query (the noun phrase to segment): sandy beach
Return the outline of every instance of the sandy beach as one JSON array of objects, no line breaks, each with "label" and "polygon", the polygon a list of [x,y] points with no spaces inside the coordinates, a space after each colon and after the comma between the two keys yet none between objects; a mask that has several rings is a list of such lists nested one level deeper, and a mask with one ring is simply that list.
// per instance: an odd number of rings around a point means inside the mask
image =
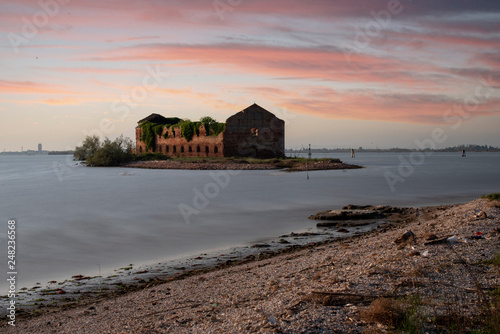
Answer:
[{"label": "sandy beach", "polygon": [[404,213],[371,232],[342,239],[321,242],[297,249],[290,249],[275,256],[256,256],[245,263],[191,275],[135,291],[74,307],[47,307],[38,315],[25,315],[16,319],[16,327],[3,324],[1,331],[7,333],[330,333],[385,333],[408,325],[430,332],[453,327],[465,331],[489,326],[491,318],[498,320],[498,304],[495,300],[500,284],[500,267],[493,260],[500,252],[500,204],[481,198],[468,203],[459,205],[406,209]]}]

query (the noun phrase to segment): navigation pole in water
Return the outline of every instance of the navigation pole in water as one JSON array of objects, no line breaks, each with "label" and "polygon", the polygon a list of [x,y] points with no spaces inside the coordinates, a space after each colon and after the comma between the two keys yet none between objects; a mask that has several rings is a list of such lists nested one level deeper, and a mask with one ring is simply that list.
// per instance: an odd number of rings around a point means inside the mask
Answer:
[{"label": "navigation pole in water", "polygon": [[308,167],[308,162],[311,158],[311,144],[309,144],[308,153],[308,159],[306,161],[306,174],[307,180],[309,180]]}]

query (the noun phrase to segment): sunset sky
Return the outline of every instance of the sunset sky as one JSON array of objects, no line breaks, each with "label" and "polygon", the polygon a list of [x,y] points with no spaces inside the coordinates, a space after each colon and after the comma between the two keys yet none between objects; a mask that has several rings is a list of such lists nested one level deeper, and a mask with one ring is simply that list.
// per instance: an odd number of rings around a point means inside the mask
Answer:
[{"label": "sunset sky", "polygon": [[286,121],[286,148],[299,148],[310,143],[314,147],[363,147],[367,148],[416,147],[415,142],[430,139],[435,131],[443,131],[438,147],[472,144],[500,146],[500,1],[445,0],[441,1],[397,0],[289,0],[285,1],[243,0],[39,0],[3,0],[0,4],[0,150],[36,149],[39,142],[48,150],[73,149],[88,133],[114,138],[121,134],[132,137],[138,120],[153,113],[197,120],[207,114],[221,121],[255,102]]}]

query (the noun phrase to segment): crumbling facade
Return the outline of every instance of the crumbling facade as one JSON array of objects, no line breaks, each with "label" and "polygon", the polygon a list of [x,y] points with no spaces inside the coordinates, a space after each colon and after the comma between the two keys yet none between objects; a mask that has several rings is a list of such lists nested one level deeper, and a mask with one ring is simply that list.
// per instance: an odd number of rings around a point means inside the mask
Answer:
[{"label": "crumbling facade", "polygon": [[174,157],[241,157],[274,158],[283,157],[285,152],[284,141],[284,121],[278,118],[272,113],[255,104],[227,118],[224,131],[216,135],[207,134],[207,129],[201,124],[197,132],[189,141],[182,135],[181,127],[173,125],[163,127],[163,132],[156,134],[153,145],[148,146],[143,139],[143,129],[142,125],[146,122],[157,124],[167,124],[167,118],[157,114],[153,114],[139,121],[136,130],[136,152],[139,154],[148,152],[159,153]]}]

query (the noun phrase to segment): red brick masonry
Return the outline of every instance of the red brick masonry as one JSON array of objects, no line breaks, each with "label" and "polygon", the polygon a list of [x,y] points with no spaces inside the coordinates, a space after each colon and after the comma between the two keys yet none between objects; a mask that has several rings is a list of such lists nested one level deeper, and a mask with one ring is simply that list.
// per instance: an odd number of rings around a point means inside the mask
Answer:
[{"label": "red brick masonry", "polygon": [[[254,103],[253,105],[237,113],[226,120],[225,131],[216,136],[207,136],[204,126],[200,127],[199,136],[194,135],[190,142],[181,136],[181,128],[172,126],[156,138],[156,147],[152,152],[164,154],[168,156],[181,157],[230,157],[234,156],[266,158],[284,157],[284,121],[278,118],[273,114]],[[141,141],[142,131],[141,125],[145,120],[141,120],[136,128],[136,153],[147,153],[145,142]],[[145,119],[154,122],[152,115]],[[168,137],[164,138],[164,133],[168,131]]]}]

